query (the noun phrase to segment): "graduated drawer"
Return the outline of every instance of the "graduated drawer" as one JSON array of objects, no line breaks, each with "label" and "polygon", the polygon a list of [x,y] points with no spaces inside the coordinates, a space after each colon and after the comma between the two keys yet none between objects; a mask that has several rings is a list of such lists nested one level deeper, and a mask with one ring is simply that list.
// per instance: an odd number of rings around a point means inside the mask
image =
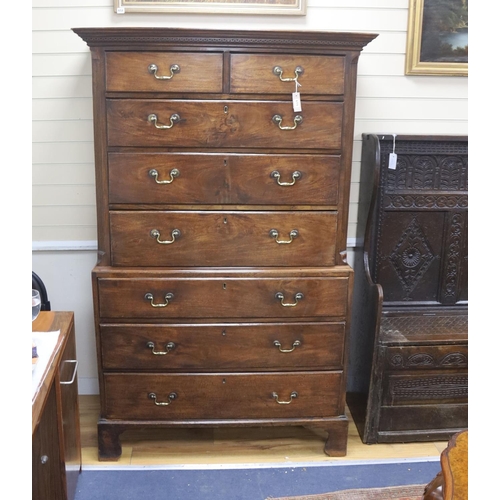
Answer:
[{"label": "graduated drawer", "polygon": [[208,153],[108,153],[109,181],[109,203],[166,204],[217,204],[304,205],[337,205],[339,193],[340,157],[328,155],[228,155]]},{"label": "graduated drawer", "polygon": [[424,370],[447,369],[467,368],[468,364],[468,349],[467,345],[420,345],[416,346],[410,346],[390,347],[385,350],[385,368],[391,370]]},{"label": "graduated drawer", "polygon": [[[304,102],[300,113],[294,113],[290,101],[225,101],[126,99],[107,99],[107,129],[109,146],[192,147],[208,148],[225,147],[328,149],[340,149],[341,145],[343,114],[343,104],[332,102]],[[281,117],[282,122],[273,121],[273,117]],[[296,127],[291,130],[283,130],[279,127]],[[300,123],[295,121],[299,116],[303,119]],[[157,128],[166,126],[171,128]]]},{"label": "graduated drawer", "polygon": [[[289,94],[296,91],[296,84],[294,80],[297,76],[298,90],[301,94],[343,95],[344,91],[344,67],[345,61],[344,57],[299,55],[231,54],[231,68],[230,89],[232,93],[250,93]],[[292,81],[282,81],[282,79],[292,79]]]},{"label": "graduated drawer", "polygon": [[105,393],[104,418],[160,420],[185,419],[234,419],[324,417],[338,415],[341,396],[342,372],[296,372],[294,373],[281,373],[237,374],[229,373],[207,374],[104,374],[104,389]]},{"label": "graduated drawer", "polygon": [[159,325],[104,324],[100,326],[100,341],[102,366],[104,370],[195,371],[262,371],[318,369],[340,369],[343,364],[344,342],[345,328],[343,323],[308,323],[234,324],[205,324],[201,325],[183,324]]},{"label": "graduated drawer", "polygon": [[113,266],[169,267],[184,266],[325,266],[334,264],[337,220],[337,212],[307,212],[285,211],[278,212],[180,211],[111,211],[110,216],[111,248],[111,258]]},{"label": "graduated drawer", "polygon": [[101,318],[293,318],[319,317],[344,317],[347,311],[348,285],[349,277],[313,277],[309,278],[289,277],[285,274],[281,277],[266,278],[262,276],[245,278],[241,277],[205,278],[187,273],[187,277],[129,278],[98,278],[98,295],[99,313]]},{"label": "graduated drawer", "polygon": [[145,92],[209,92],[218,93],[222,92],[223,70],[222,71],[223,57],[221,53],[154,52],[106,52],[106,91]]}]

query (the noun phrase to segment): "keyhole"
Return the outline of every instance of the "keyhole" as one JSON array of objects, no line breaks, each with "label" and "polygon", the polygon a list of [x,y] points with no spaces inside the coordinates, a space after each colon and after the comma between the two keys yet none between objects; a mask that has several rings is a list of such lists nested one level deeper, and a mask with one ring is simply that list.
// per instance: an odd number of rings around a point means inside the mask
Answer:
[{"label": "keyhole", "polygon": [[224,224],[227,224],[227,218],[224,218],[223,221]]},{"label": "keyhole", "polygon": [[223,283],[223,289],[226,290],[226,283]]},{"label": "keyhole", "polygon": [[228,106],[226,106],[228,105],[224,106],[224,113],[227,114],[228,112]]},{"label": "keyhole", "polygon": [[224,385],[226,383],[226,379],[223,379],[222,382]]}]

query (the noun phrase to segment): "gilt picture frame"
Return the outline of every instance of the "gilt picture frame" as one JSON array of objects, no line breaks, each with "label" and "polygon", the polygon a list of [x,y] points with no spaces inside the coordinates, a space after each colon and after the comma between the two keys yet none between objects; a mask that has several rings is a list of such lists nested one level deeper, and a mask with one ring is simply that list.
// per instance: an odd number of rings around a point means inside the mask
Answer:
[{"label": "gilt picture frame", "polygon": [[409,8],[405,71],[405,75],[468,76],[468,0],[409,0]]},{"label": "gilt picture frame", "polygon": [[114,9],[117,14],[136,13],[187,13],[210,14],[247,14],[270,15],[306,15],[306,8],[307,0],[114,0]]}]

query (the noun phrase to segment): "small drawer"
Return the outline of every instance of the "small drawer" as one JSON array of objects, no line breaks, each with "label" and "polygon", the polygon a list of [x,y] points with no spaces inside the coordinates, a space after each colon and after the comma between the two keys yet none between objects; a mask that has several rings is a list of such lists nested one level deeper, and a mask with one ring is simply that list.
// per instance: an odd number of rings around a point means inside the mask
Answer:
[{"label": "small drawer", "polygon": [[232,419],[330,417],[339,415],[343,372],[294,372],[296,373],[252,374],[233,374],[229,373],[207,374],[104,374],[104,389],[105,393],[104,418],[159,420],[194,419]]},{"label": "small drawer", "polygon": [[266,149],[301,149],[310,150],[327,149],[340,150],[343,125],[343,104],[336,102],[304,102],[300,113],[294,113],[290,101],[208,101],[129,99],[107,99],[107,108],[108,146],[188,147],[209,148],[222,147]]},{"label": "small drawer", "polygon": [[321,277],[301,278],[291,277],[285,273],[280,277],[255,277],[250,272],[248,277],[204,278],[194,272],[188,279],[170,277],[166,273],[158,273],[158,278],[98,278],[98,295],[99,313],[101,318],[154,318],[162,319],[173,318],[277,318],[344,317],[346,313],[349,284],[349,277]]},{"label": "small drawer", "polygon": [[225,204],[268,205],[322,205],[337,206],[339,196],[340,156],[327,155],[253,155],[189,153],[108,153],[109,179],[109,199],[111,204]]},{"label": "small drawer", "polygon": [[341,369],[343,364],[345,327],[343,323],[307,323],[235,324],[214,324],[210,325],[176,324],[167,325],[145,324],[132,325],[104,324],[100,326],[101,361],[104,370],[134,370],[187,372],[194,371],[271,371],[315,369]]},{"label": "small drawer", "polygon": [[447,369],[467,368],[468,364],[468,347],[465,345],[420,345],[414,346],[389,347],[385,352],[385,368],[391,370],[424,370]]},{"label": "small drawer", "polygon": [[111,259],[114,266],[168,267],[189,266],[288,266],[328,266],[334,264],[337,220],[337,212],[310,211],[306,212],[289,211],[273,212],[183,211],[111,211],[110,216],[111,248]]},{"label": "small drawer", "polygon": [[[231,75],[230,84],[232,93],[247,93],[290,94],[298,90],[301,94],[332,95],[342,95],[344,91],[344,69],[345,61],[344,57],[326,56],[294,55],[231,54]],[[295,78],[300,85],[296,87]]]},{"label": "small drawer", "polygon": [[106,90],[120,92],[168,92],[173,93],[180,92],[184,93],[189,92],[213,92],[218,93],[222,92],[223,70],[222,71],[223,57],[221,53],[152,52],[106,52]]}]

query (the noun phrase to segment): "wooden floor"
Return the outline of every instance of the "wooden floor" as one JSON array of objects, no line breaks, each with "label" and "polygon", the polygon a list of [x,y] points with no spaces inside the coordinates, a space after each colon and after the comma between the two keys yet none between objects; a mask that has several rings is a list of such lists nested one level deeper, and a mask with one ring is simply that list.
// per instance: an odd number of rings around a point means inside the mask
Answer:
[{"label": "wooden floor", "polygon": [[344,460],[361,461],[368,460],[407,459],[439,457],[448,442],[438,442],[399,444],[383,444],[367,445],[362,443],[354,424],[350,419],[347,455],[341,458],[326,457],[323,450],[326,433],[300,427],[259,428],[171,429],[131,431],[124,432],[121,437],[123,453],[118,461],[104,462],[98,461],[97,446],[97,423],[99,412],[98,396],[89,396],[81,395],[79,399],[81,422],[82,456],[83,466],[150,466],[264,464],[278,463],[323,462]]}]

